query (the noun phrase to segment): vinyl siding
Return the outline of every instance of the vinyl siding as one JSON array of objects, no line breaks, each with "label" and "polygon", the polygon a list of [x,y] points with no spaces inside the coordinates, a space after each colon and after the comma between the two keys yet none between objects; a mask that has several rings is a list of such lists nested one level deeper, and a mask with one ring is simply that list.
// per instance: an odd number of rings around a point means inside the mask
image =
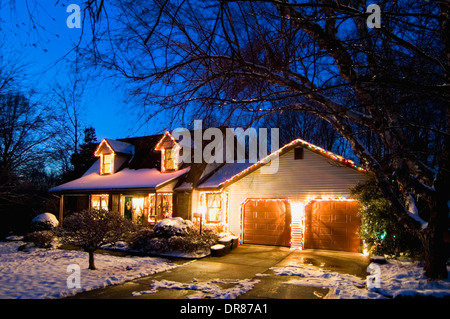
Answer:
[{"label": "vinyl siding", "polygon": [[303,159],[294,160],[294,149],[282,155],[279,159],[279,165],[277,173],[273,174],[262,174],[260,168],[230,185],[224,189],[229,192],[229,205],[228,210],[230,231],[237,235],[240,231],[240,221],[241,205],[247,198],[286,198],[293,202],[300,202],[304,203],[311,199],[322,196],[327,197],[336,197],[349,196],[348,188],[367,178],[366,174],[360,172],[354,169],[339,164],[334,161],[306,149],[304,149],[304,155]]}]

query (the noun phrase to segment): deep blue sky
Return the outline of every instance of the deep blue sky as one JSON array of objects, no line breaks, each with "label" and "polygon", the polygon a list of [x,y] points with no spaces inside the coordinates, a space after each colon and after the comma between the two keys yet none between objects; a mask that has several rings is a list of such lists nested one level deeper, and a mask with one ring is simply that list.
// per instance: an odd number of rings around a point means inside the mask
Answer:
[{"label": "deep blue sky", "polygon": [[[55,5],[55,1],[43,0],[45,1],[17,0],[13,10],[7,0],[0,2],[2,6],[0,13],[0,40],[3,44],[0,53],[7,51],[11,53],[13,59],[18,58],[25,66],[26,77],[31,88],[41,92],[46,92],[57,82],[67,81],[68,72],[71,72],[71,66],[63,62],[55,63],[73,49],[73,44],[79,40],[81,29],[69,29],[65,23],[70,14],[66,12],[66,7],[61,4]],[[85,126],[94,126],[99,139],[106,138],[116,138],[159,133],[162,129],[158,123],[153,127],[136,130],[132,107],[124,102],[127,97],[125,90],[121,90],[113,79],[105,79],[102,73],[100,77],[93,77],[88,71],[83,71],[90,78],[90,82],[85,90],[84,99],[84,107],[82,119]],[[81,4],[78,0],[62,1],[62,3]]]}]

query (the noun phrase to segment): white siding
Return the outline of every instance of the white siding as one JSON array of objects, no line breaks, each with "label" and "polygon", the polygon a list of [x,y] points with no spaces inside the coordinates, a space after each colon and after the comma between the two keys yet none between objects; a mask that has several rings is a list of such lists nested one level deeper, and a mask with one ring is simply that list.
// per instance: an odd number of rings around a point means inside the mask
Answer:
[{"label": "white siding", "polygon": [[304,155],[303,159],[294,159],[294,149],[282,155],[279,159],[279,166],[276,174],[262,174],[260,168],[225,188],[229,193],[229,206],[228,210],[230,231],[237,235],[240,233],[240,214],[241,204],[248,198],[286,198],[293,202],[300,202],[304,203],[311,199],[323,196],[327,198],[332,197],[336,197],[349,196],[348,188],[367,178],[367,175],[349,167],[341,165],[334,161],[306,149],[304,149]]},{"label": "white siding", "polygon": [[157,193],[164,193],[162,192],[172,193],[175,186],[178,180],[179,179],[175,179],[165,184],[161,187],[157,187]]}]

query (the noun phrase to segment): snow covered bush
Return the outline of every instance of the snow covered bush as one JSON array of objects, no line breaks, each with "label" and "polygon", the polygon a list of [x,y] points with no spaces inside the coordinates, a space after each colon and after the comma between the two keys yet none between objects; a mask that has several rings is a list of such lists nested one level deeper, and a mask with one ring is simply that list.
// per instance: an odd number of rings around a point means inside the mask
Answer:
[{"label": "snow covered bush", "polygon": [[194,225],[191,221],[183,219],[179,217],[163,219],[155,225],[153,230],[147,229],[142,229],[136,232],[131,239],[129,244],[131,249],[141,251],[148,254],[167,253],[177,252],[186,253],[195,253],[202,250],[209,250],[209,247],[217,242],[219,233],[216,228],[203,225],[201,234],[199,225]]},{"label": "snow covered bush", "polygon": [[32,230],[36,231],[49,230],[50,230],[59,225],[59,221],[57,219],[53,214],[46,212],[47,213],[40,214],[36,216],[36,217],[32,219],[31,226]]},{"label": "snow covered bush", "polygon": [[30,233],[26,234],[24,237],[24,241],[28,242],[32,242],[36,247],[41,248],[48,248],[52,247],[52,245],[55,239],[55,236],[52,230],[43,230],[41,231],[37,231]]},{"label": "snow covered bush", "polygon": [[167,252],[169,247],[168,246],[168,242],[166,238],[158,238],[156,237],[149,240],[148,243],[145,248],[147,253],[159,252],[162,253]]},{"label": "snow covered bush", "polygon": [[201,233],[199,225],[194,225],[191,229],[189,233],[185,236],[186,242],[187,240],[186,247],[186,251],[194,252],[198,250],[207,249],[211,246],[217,243],[219,237],[219,233],[216,227],[203,225]]},{"label": "snow covered bush", "polygon": [[171,251],[181,251],[188,252],[189,248],[189,242],[186,237],[180,236],[173,236],[168,239],[168,246]]},{"label": "snow covered bush", "polygon": [[168,238],[174,236],[181,236],[189,234],[189,230],[193,227],[193,223],[191,221],[182,219],[181,217],[170,218],[164,219],[160,221],[154,226],[153,230],[158,237]]},{"label": "snow covered bush", "polygon": [[149,250],[147,246],[148,246],[149,241],[153,238],[155,238],[155,234],[153,230],[145,228],[144,229],[140,229],[135,232],[130,238],[129,242],[129,246],[132,250],[143,251],[147,251]]}]

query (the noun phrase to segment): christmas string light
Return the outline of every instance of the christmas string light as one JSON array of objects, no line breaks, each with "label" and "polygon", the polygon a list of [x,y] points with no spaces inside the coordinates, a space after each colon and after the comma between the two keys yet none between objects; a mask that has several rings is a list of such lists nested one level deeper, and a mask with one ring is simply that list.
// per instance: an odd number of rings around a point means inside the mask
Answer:
[{"label": "christmas string light", "polygon": [[[99,157],[100,157],[100,175],[104,175],[111,174],[114,172],[114,163],[115,153],[113,149],[106,139],[103,139],[102,141],[97,148],[94,153],[94,156]],[[106,154],[110,156],[109,165],[109,169],[106,173],[105,171],[105,158]],[[101,152],[102,145],[106,145],[109,149],[111,153],[103,154],[105,153]]]},{"label": "christmas string light", "polygon": [[102,141],[97,148],[94,153],[94,155],[98,157],[99,156],[103,154],[100,151],[103,144],[107,144],[106,145],[110,150],[113,155],[114,153],[114,151],[110,144],[108,143],[106,139],[103,139]]},{"label": "christmas string light", "polygon": [[177,145],[179,146],[179,144],[173,136],[169,131],[166,131],[162,137],[157,144],[155,148],[155,150],[159,151],[162,144],[166,137],[170,137],[173,142]]},{"label": "christmas string light", "polygon": [[[170,132],[166,131],[163,136],[156,145],[155,150],[160,151],[161,151],[161,172],[165,172],[169,170],[166,168],[166,162],[165,157],[166,149],[161,147],[163,143],[163,142],[167,136],[170,137],[174,144],[174,147],[171,148],[172,156],[175,157],[171,160],[175,163],[174,171],[175,170],[176,172],[179,168],[179,155],[181,147]],[[172,169],[168,171],[173,171]]]},{"label": "christmas string light", "polygon": [[343,201],[354,202],[357,200],[341,196],[337,197],[331,196],[321,196],[321,198],[313,198],[309,199],[305,202],[295,202],[285,198],[267,199],[263,198],[257,199],[248,198],[241,204],[240,221],[240,230],[239,243],[243,245],[244,237],[244,207],[248,201],[262,202],[267,201],[284,201],[290,206],[291,212],[291,220],[290,227],[291,237],[289,243],[291,249],[295,249],[304,250],[305,231],[306,211],[307,206],[314,202],[329,201],[337,201],[341,202]]},{"label": "christmas string light", "polygon": [[[228,192],[218,191],[206,191],[204,192],[200,192],[199,197],[199,212],[203,215],[203,219],[205,224],[218,225],[225,226],[227,229],[228,217]],[[205,219],[207,210],[208,210],[206,196],[209,194],[219,194],[222,208],[221,211],[222,214],[220,222],[210,222]]]},{"label": "christmas string light", "polygon": [[368,171],[362,167],[357,165],[352,161],[341,156],[325,150],[324,149],[301,139],[297,139],[285,145],[276,151],[270,154],[264,158],[231,177],[219,184],[219,187],[222,187],[243,176],[249,172],[269,162],[274,158],[278,156],[285,150],[289,148],[293,147],[297,145],[306,146],[310,150],[325,156],[333,160],[358,170],[359,171],[364,172]]}]

